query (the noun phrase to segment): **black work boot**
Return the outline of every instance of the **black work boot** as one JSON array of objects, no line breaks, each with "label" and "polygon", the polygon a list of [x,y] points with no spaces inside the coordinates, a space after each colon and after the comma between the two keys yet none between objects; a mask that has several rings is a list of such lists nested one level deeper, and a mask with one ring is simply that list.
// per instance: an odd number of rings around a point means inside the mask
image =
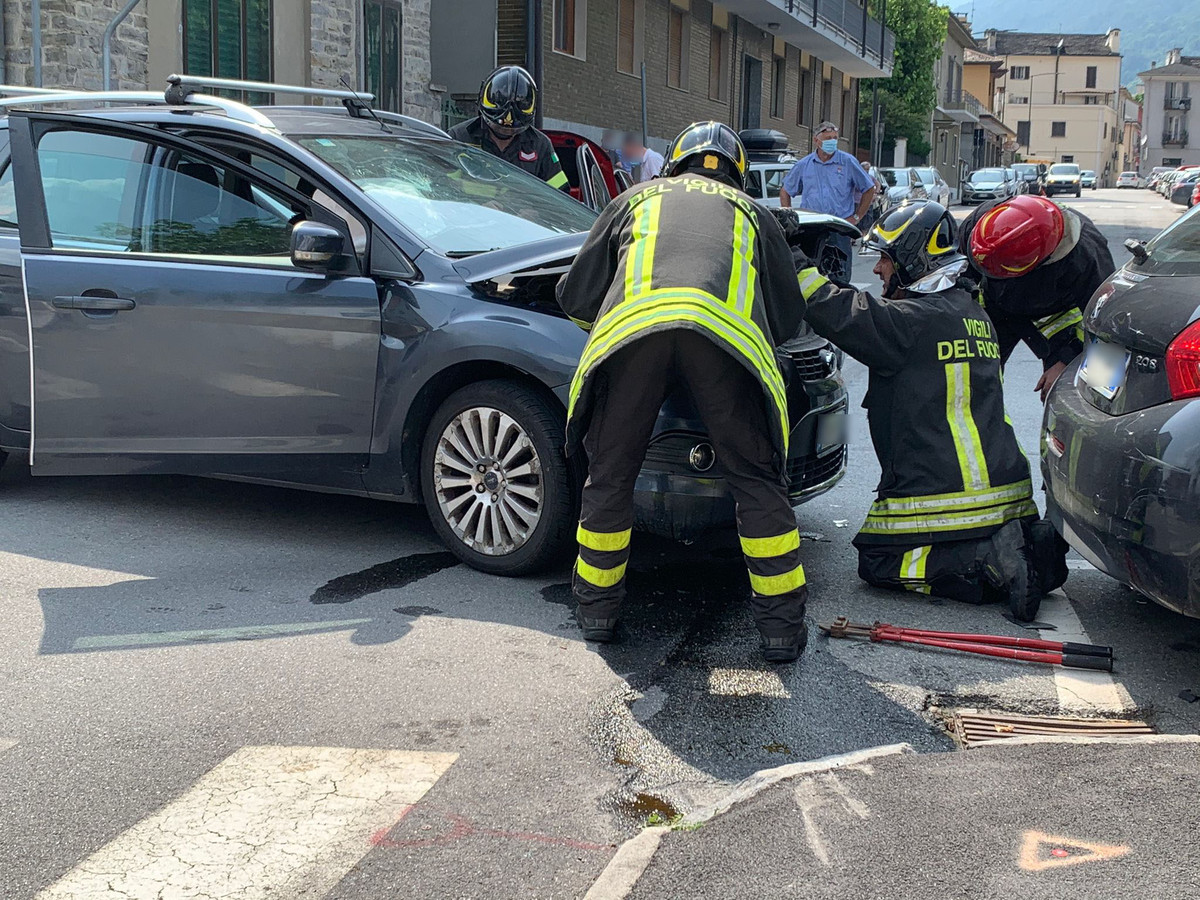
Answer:
[{"label": "black work boot", "polygon": [[617,617],[603,618],[592,617],[583,613],[582,608],[576,606],[575,617],[577,622],[582,631],[585,640],[600,643],[610,643],[614,641],[617,622]]},{"label": "black work boot", "polygon": [[1042,593],[1047,594],[1063,585],[1068,577],[1066,558],[1069,547],[1050,522],[1044,519],[1031,523],[1028,527],[1028,543],[1031,547],[1034,566],[1037,576],[1038,586]]},{"label": "black work boot", "polygon": [[797,660],[806,646],[808,636],[807,627],[802,627],[797,634],[787,637],[762,635],[760,645],[764,659],[768,662],[776,664],[790,663]]},{"label": "black work boot", "polygon": [[1027,547],[1024,527],[1020,521],[1011,521],[992,535],[985,550],[983,562],[983,575],[991,585],[1006,596],[1011,613],[1018,621],[1029,622],[1035,618],[1044,592],[1040,589],[1031,553]]}]

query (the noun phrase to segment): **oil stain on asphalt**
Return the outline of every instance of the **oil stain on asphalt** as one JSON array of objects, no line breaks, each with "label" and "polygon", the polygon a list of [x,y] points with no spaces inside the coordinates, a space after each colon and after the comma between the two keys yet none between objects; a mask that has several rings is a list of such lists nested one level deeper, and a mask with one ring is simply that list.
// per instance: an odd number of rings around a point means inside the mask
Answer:
[{"label": "oil stain on asphalt", "polygon": [[309,598],[312,604],[344,604],[381,591],[401,588],[445,569],[458,565],[461,561],[451,552],[442,551],[438,552],[413,554],[375,565],[359,571],[334,578],[316,590]]}]

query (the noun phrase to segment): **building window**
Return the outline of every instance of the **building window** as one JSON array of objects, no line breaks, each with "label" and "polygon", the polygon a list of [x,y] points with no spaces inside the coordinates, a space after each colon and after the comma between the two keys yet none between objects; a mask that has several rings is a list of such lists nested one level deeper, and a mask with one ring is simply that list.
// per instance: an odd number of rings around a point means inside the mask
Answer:
[{"label": "building window", "polygon": [[857,132],[854,126],[854,115],[853,95],[852,91],[843,89],[842,94],[842,124],[839,131],[843,135],[850,135],[852,143]]},{"label": "building window", "polygon": [[[183,0],[183,65],[186,74],[250,80],[270,81],[272,77],[272,45],[271,0]],[[253,103],[266,103],[269,99],[267,94],[247,92],[243,99]],[[241,96],[242,92],[222,91],[225,95]]]},{"label": "building window", "polygon": [[832,82],[828,80],[823,80],[822,84],[820,102],[820,120],[825,121],[829,120],[831,115],[832,97]]},{"label": "building window", "polygon": [[1030,138],[1031,122],[1027,120],[1017,122],[1017,141],[1019,145],[1028,147],[1030,144]]},{"label": "building window", "polygon": [[393,0],[366,0],[364,8],[365,31],[364,36],[364,70],[366,91],[375,95],[378,108],[400,113],[402,105],[402,58],[401,54],[402,14],[400,3]]},{"label": "building window", "polygon": [[786,57],[773,57],[770,114],[772,118],[781,119],[783,116],[786,80]]},{"label": "building window", "polygon": [[797,125],[803,125],[811,119],[811,112],[809,103],[811,79],[809,70],[802,68],[799,73],[797,107]]},{"label": "building window", "polygon": [[1086,69],[1086,80],[1085,87],[1089,89],[1095,89],[1097,82],[1097,66],[1088,66]]},{"label": "building window", "polygon": [[1015,105],[1028,105],[1029,101],[1029,97],[1025,95],[1010,95],[1010,102]]},{"label": "building window", "polygon": [[668,52],[668,61],[667,82],[669,86],[685,91],[689,89],[690,59],[690,17],[687,12],[672,6],[669,11]]},{"label": "building window", "polygon": [[709,93],[710,99],[723,101],[728,99],[728,69],[727,32],[723,29],[714,26],[711,28],[709,70]]},{"label": "building window", "polygon": [[1073,163],[1074,159],[1073,155],[1063,155],[1061,158],[1061,162],[1066,163]]},{"label": "building window", "polygon": [[1051,123],[1051,137],[1066,137],[1066,121],[1057,121]]},{"label": "building window", "polygon": [[1085,95],[1084,100],[1084,105],[1099,105],[1099,101],[1100,99],[1098,95]]},{"label": "building window", "polygon": [[1030,66],[1011,66],[1009,70],[1009,75],[1012,80],[1028,80],[1030,76]]},{"label": "building window", "polygon": [[553,47],[555,51],[583,59],[585,55],[586,31],[586,0],[553,0]]},{"label": "building window", "polygon": [[1108,139],[1108,123],[1105,121],[1103,129],[1103,139]]},{"label": "building window", "polygon": [[617,70],[627,74],[638,74],[643,57],[644,5],[644,0],[619,0],[617,8],[618,22]]}]

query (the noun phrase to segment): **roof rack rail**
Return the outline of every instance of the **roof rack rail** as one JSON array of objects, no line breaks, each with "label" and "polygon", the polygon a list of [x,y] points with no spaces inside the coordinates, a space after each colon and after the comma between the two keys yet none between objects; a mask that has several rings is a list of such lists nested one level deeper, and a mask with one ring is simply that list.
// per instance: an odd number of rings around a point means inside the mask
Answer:
[{"label": "roof rack rail", "polygon": [[22,96],[23,95],[46,95],[66,92],[66,89],[54,88],[45,88],[17,85],[0,84],[0,95]]},{"label": "roof rack rail", "polygon": [[144,91],[102,91],[46,90],[45,93],[17,96],[0,99],[0,111],[13,107],[42,104],[77,103],[122,103],[130,105],[157,105],[210,107],[221,110],[232,120],[272,129],[277,128],[270,119],[257,110],[240,102],[217,96],[189,92],[178,99],[169,99],[164,93]]}]

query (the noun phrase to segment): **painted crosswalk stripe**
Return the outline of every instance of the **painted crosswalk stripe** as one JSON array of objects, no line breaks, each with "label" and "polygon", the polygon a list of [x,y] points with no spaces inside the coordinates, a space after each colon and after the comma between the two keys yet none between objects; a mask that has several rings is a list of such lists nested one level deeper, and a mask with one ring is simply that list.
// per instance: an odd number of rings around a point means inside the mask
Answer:
[{"label": "painted crosswalk stripe", "polygon": [[127,634],[84,636],[73,641],[72,650],[112,649],[123,647],[136,647],[193,642],[199,643],[243,640],[346,629],[370,622],[370,618],[258,625],[174,631],[163,631]]},{"label": "painted crosswalk stripe", "polygon": [[243,747],[203,776],[190,791],[116,837],[34,898],[37,900],[139,900],[163,897],[219,897],[232,900],[325,896],[370,849],[372,835],[395,824],[424,795],[458,757],[454,754],[335,748],[329,747]]}]

